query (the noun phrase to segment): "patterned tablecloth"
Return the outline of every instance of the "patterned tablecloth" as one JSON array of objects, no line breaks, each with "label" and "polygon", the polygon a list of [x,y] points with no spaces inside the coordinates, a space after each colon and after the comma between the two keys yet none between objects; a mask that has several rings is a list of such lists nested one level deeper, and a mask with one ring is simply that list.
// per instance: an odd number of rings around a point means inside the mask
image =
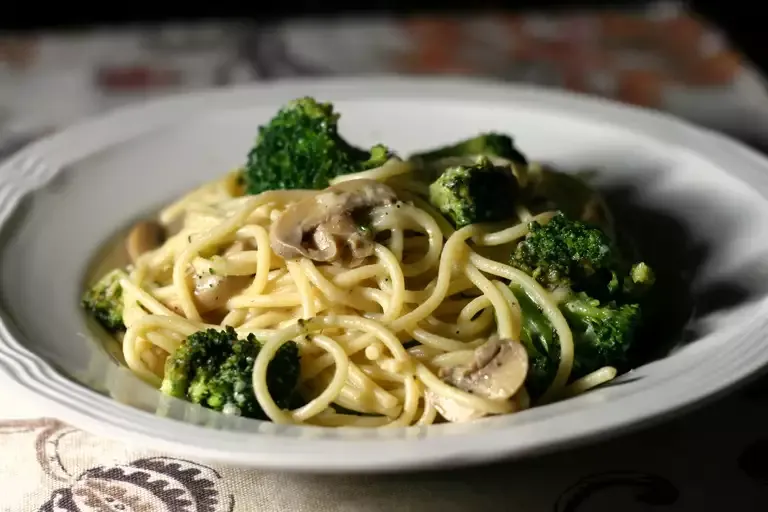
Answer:
[{"label": "patterned tablecloth", "polygon": [[[0,38],[0,156],[35,136],[87,116],[128,103],[185,90],[299,75],[396,73],[472,74],[567,88],[669,111],[760,144],[768,143],[768,102],[761,78],[714,28],[686,15],[674,4],[662,3],[637,12],[580,12],[554,16],[490,14],[474,18],[351,19],[274,25],[240,24],[154,27],[121,31],[110,30]],[[768,385],[759,382],[704,409],[632,435],[551,456],[466,470],[384,476],[301,476],[226,467],[176,457],[96,437],[58,421],[17,390],[0,389],[0,510],[180,512],[270,511],[434,511],[507,510],[535,512],[766,510],[768,501]]]}]

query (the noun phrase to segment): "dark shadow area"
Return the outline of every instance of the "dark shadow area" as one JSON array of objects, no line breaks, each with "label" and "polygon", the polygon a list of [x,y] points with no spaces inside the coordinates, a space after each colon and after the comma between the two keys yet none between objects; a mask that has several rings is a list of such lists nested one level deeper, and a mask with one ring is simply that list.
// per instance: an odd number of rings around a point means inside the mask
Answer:
[{"label": "dark shadow area", "polygon": [[743,395],[746,399],[757,402],[763,402],[768,400],[768,375],[766,375],[767,371],[763,371],[761,376],[759,377],[753,382],[747,385],[744,390]]},{"label": "dark shadow area", "polygon": [[762,437],[749,444],[738,457],[737,462],[739,469],[748,477],[752,480],[762,485],[768,485],[768,447],[768,437]]},{"label": "dark shadow area", "polygon": [[[544,188],[552,206],[572,216],[588,215],[605,229],[608,217],[612,217],[614,235],[627,262],[645,262],[654,270],[657,284],[640,301],[643,323],[629,354],[629,363],[619,368],[619,377],[604,387],[619,386],[643,378],[631,370],[667,356],[674,350],[701,338],[723,325],[713,321],[713,315],[736,308],[768,294],[768,258],[748,261],[739,267],[722,272],[718,263],[737,241],[744,223],[737,208],[729,206],[727,195],[720,195],[715,189],[700,191],[666,187],[666,177],[675,172],[665,161],[639,156],[628,163],[626,154],[606,152],[600,156],[606,162],[597,168],[559,162],[540,162],[545,169],[578,177],[587,187],[568,180],[555,180]],[[595,201],[595,190],[605,200],[608,216]],[[571,159],[575,162],[589,161],[593,155],[579,154]],[[716,264],[704,274],[702,269],[710,263]],[[622,168],[622,173],[612,172],[613,168]]]},{"label": "dark shadow area", "polygon": [[[657,277],[657,284],[643,305],[646,321],[639,339],[648,341],[636,345],[637,351],[633,358],[640,364],[665,356],[673,349],[695,340],[706,333],[706,325],[702,320],[711,314],[730,309],[750,301],[766,291],[763,279],[755,279],[757,266],[739,269],[718,280],[705,282],[700,279],[701,269],[716,249],[708,238],[711,234],[695,233],[680,219],[656,206],[641,203],[636,185],[615,185],[601,190],[615,217],[615,224],[621,227],[619,233],[631,234],[632,240],[624,239],[619,242],[628,246],[653,268]],[[732,222],[718,205],[713,204],[702,208],[702,213],[712,217],[713,222]],[[674,198],[682,203],[687,202],[685,197]]]},{"label": "dark shadow area", "polygon": [[692,321],[697,302],[693,287],[699,269],[706,260],[710,249],[696,238],[680,219],[640,202],[636,186],[620,185],[601,190],[615,218],[615,224],[622,227],[618,230],[620,242],[653,268],[656,275],[656,285],[644,302],[645,321],[638,339],[647,341],[634,345],[637,351],[633,358],[641,364],[668,354],[670,350],[679,344],[695,339],[698,335]]},{"label": "dark shadow area", "polygon": [[254,10],[252,5],[221,2],[214,4],[188,4],[181,8],[167,4],[138,4],[127,10],[102,9],[49,11],[38,12],[32,15],[32,11],[20,12],[13,16],[7,16],[0,20],[0,29],[33,30],[43,28],[69,28],[99,25],[133,25],[147,23],[161,23],[171,21],[230,20],[262,21],[279,21],[285,19],[311,18],[320,20],[348,16],[362,17],[383,16],[400,16],[426,14],[433,15],[456,15],[531,10],[552,12],[580,9],[641,9],[648,4],[637,0],[556,0],[521,1],[483,0],[467,4],[454,4],[429,0],[376,0],[354,5],[343,2],[317,2],[300,0],[289,3],[267,3]]}]

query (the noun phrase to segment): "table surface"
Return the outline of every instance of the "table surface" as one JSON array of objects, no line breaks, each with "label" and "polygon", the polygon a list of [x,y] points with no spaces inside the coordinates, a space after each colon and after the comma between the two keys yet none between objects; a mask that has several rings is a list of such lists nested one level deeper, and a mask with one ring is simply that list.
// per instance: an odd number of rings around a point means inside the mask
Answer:
[{"label": "table surface", "polygon": [[[470,74],[562,87],[665,110],[711,127],[765,143],[768,105],[762,80],[713,28],[699,24],[670,3],[641,13],[573,13],[554,18],[538,16],[500,16],[478,19],[346,20],[330,23],[285,23],[278,26],[224,25],[170,26],[113,33],[105,30],[71,34],[41,34],[31,38],[0,38],[0,156],[30,139],[79,119],[122,105],[179,91],[300,75],[393,73]],[[702,409],[634,434],[545,457],[461,470],[380,476],[309,476],[240,469],[175,457],[91,435],[52,418],[29,397],[14,389],[0,389],[0,510],[86,511],[345,511],[372,510],[454,511],[493,509],[539,512],[765,510],[768,502],[768,382],[758,382]]]}]

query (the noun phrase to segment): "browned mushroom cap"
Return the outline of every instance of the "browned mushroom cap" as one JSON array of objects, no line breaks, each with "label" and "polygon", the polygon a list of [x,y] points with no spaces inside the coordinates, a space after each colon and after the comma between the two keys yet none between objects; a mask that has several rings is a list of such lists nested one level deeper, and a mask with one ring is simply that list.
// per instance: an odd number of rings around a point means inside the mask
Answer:
[{"label": "browned mushroom cap", "polygon": [[[494,400],[508,400],[514,396],[524,384],[528,370],[528,356],[524,347],[517,341],[492,339],[476,349],[474,355],[474,361],[469,365],[441,369],[439,376],[447,383],[477,396]],[[484,412],[479,411],[450,399],[431,393],[430,398],[438,411],[446,420],[454,422],[468,421],[484,416]]]},{"label": "browned mushroom cap", "polygon": [[343,182],[323,190],[311,197],[297,202],[286,210],[271,227],[270,234],[271,247],[276,254],[286,259],[295,259],[303,256],[315,261],[332,262],[346,260],[350,266],[354,266],[373,253],[374,245],[370,234],[361,230],[353,218],[353,214],[358,211],[395,203],[397,199],[395,192],[388,186],[375,180],[357,179]]},{"label": "browned mushroom cap", "polygon": [[142,254],[158,247],[164,242],[166,235],[164,227],[156,221],[140,221],[134,225],[126,238],[126,249],[131,260],[134,264]]}]

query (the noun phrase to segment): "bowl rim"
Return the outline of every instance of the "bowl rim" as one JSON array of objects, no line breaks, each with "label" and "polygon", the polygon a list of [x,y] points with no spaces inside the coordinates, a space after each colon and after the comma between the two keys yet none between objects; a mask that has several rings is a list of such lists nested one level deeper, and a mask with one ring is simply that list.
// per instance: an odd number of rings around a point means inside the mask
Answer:
[{"label": "bowl rim", "polygon": [[[0,381],[29,392],[56,417],[99,435],[163,451],[239,465],[279,470],[319,472],[383,472],[408,468],[447,467],[543,453],[599,438],[604,439],[703,403],[756,375],[768,362],[768,351],[754,342],[751,353],[741,355],[738,370],[719,374],[701,386],[666,390],[663,402],[642,400],[644,392],[628,396],[629,402],[600,404],[600,415],[577,409],[559,411],[559,421],[546,423],[543,433],[521,440],[510,434],[520,429],[512,425],[460,434],[462,443],[450,443],[456,436],[367,440],[307,438],[221,431],[156,416],[117,402],[67,378],[15,337],[7,312],[0,310]],[[557,111],[610,124],[698,154],[748,183],[764,198],[768,197],[768,158],[729,137],[665,114],[565,91],[475,79],[378,77],[360,78],[292,79],[176,95],[122,108],[80,122],[37,141],[0,164],[0,229],[8,223],[22,198],[40,188],[70,164],[101,149],[161,126],[176,124],[203,111],[218,111],[244,105],[278,105],[287,99],[305,95],[349,101],[434,99],[476,104],[513,103],[544,111]],[[745,339],[756,339],[768,326],[768,302],[740,333]],[[692,356],[704,371],[717,371],[716,365]],[[546,407],[558,408],[563,402]]]}]

